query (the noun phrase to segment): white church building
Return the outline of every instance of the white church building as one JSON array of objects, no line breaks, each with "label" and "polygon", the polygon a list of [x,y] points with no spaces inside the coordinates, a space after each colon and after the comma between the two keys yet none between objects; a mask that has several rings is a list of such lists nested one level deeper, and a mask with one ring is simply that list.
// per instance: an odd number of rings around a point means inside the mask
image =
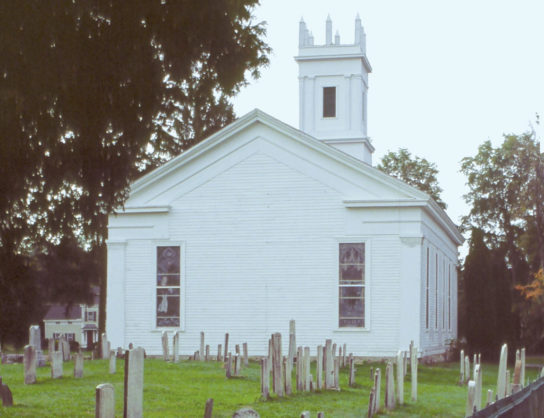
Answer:
[{"label": "white church building", "polygon": [[161,354],[161,333],[180,331],[181,354],[192,354],[199,348],[201,331],[205,331],[206,343],[215,348],[229,332],[231,344],[248,343],[250,355],[266,354],[271,333],[282,332],[285,352],[288,346],[289,320],[296,320],[297,344],[311,347],[312,352],[328,338],[346,345],[356,356],[391,357],[414,341],[422,357],[445,353],[448,341],[457,337],[457,247],[464,241],[455,224],[430,196],[372,167],[373,146],[367,135],[367,96],[370,65],[366,55],[364,30],[357,16],[353,43],[341,44],[338,34],[333,38],[331,20],[326,21],[326,45],[314,45],[313,37],[301,20],[298,50],[300,126],[298,130],[256,109],[160,167],[134,182],[124,208],[109,216],[106,330],[113,347],[143,346],[149,354]]}]

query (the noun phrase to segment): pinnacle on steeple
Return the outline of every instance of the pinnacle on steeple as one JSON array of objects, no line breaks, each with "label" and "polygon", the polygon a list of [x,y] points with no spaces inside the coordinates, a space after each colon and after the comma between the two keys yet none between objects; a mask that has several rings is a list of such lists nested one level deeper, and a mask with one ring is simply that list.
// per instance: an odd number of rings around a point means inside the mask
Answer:
[{"label": "pinnacle on steeple", "polygon": [[325,44],[327,45],[331,45],[332,43],[332,21],[330,15],[330,13],[327,17],[326,24],[326,40]]},{"label": "pinnacle on steeple", "polygon": [[308,31],[305,23],[302,17],[299,23],[299,47],[302,47],[308,44]]},{"label": "pinnacle on steeple", "polygon": [[334,40],[335,45],[340,45],[340,35],[338,29],[335,34],[335,42]]}]

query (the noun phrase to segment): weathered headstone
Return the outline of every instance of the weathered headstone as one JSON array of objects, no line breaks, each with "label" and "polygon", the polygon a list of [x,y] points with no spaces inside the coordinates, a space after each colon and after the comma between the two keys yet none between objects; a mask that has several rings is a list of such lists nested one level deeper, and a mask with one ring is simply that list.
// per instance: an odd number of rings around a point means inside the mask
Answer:
[{"label": "weathered headstone", "polygon": [[339,357],[335,357],[334,360],[334,388],[338,390],[340,389],[339,381],[340,369],[340,359]]},{"label": "weathered headstone", "polygon": [[97,385],[95,393],[95,418],[115,418],[115,410],[114,389],[113,385],[108,383]]},{"label": "weathered headstone", "polygon": [[201,331],[200,334],[200,350],[199,350],[201,357],[201,360],[204,360],[203,356],[204,358],[205,348],[205,335],[203,331]]},{"label": "weathered headstone", "polygon": [[403,351],[398,351],[397,356],[397,371],[396,375],[397,377],[397,401],[399,405],[404,405],[404,379],[405,361],[405,357],[402,352]]},{"label": "weathered headstone", "polygon": [[205,352],[205,361],[208,362],[210,358],[210,346],[208,345],[206,345]]},{"label": "weathered headstone", "polygon": [[350,387],[355,385],[355,371],[356,373],[355,363],[354,359],[351,353],[350,354],[348,359],[349,369],[349,379],[348,383]]},{"label": "weathered headstone", "polygon": [[144,350],[142,347],[138,347],[131,350],[126,351],[125,356],[124,394],[124,418],[141,418],[143,415],[143,391],[144,369]]},{"label": "weathered headstone", "polygon": [[475,364],[474,367],[475,386],[475,390],[474,405],[477,411],[481,409],[482,397],[482,369],[480,364]]},{"label": "weathered headstone", "polygon": [[289,359],[289,358],[284,356],[283,358],[284,382],[285,388],[285,392],[286,396],[288,396],[292,394],[292,386],[291,388],[292,380],[292,372],[291,365]]},{"label": "weathered headstone", "polygon": [[319,413],[318,411],[317,418],[324,418],[325,414],[324,416],[324,412],[320,411]]},{"label": "weathered headstone", "polygon": [[62,348],[61,352],[62,350],[63,361],[70,361],[71,359],[70,346],[68,341],[63,337],[60,342]]},{"label": "weathered headstone", "polygon": [[29,344],[24,347],[24,357],[23,361],[24,365],[24,384],[32,384],[36,383],[36,370],[37,362],[36,351],[34,347]]},{"label": "weathered headstone", "polygon": [[226,376],[227,378],[231,378],[232,376],[232,356],[230,352],[227,354],[226,361],[226,367],[225,365],[226,372]]},{"label": "weathered headstone", "polygon": [[489,389],[488,388],[487,397],[486,406],[489,406],[492,402],[493,404],[493,390]]},{"label": "weathered headstone", "polygon": [[228,349],[229,334],[227,333],[225,333],[225,340],[224,351],[224,355],[223,357],[225,362],[227,361]]},{"label": "weathered headstone", "polygon": [[260,418],[260,416],[257,411],[253,409],[248,407],[244,407],[234,412],[234,413],[231,418]]},{"label": "weathered headstone", "polygon": [[526,350],[527,349],[523,348],[521,350],[521,365],[520,378],[520,382],[522,386],[522,388],[525,387],[526,383],[525,379],[526,359]]},{"label": "weathered headstone", "polygon": [[222,355],[222,345],[220,344],[218,344],[217,355],[217,361],[220,362],[223,360]]},{"label": "weathered headstone", "polygon": [[293,363],[296,352],[297,347],[296,346],[296,327],[295,320],[290,320],[289,325],[289,338],[288,359],[291,365],[291,369],[293,367]]},{"label": "weathered headstone", "polygon": [[74,354],[74,378],[81,378],[83,377],[84,365],[84,358],[83,353],[79,352]]},{"label": "weathered headstone", "polygon": [[116,357],[119,358],[124,358],[124,352],[122,347],[117,347]]},{"label": "weathered headstone", "polygon": [[465,359],[464,350],[461,350],[460,353],[460,378],[459,385],[464,385],[465,383]]},{"label": "weathered headstone", "polygon": [[301,392],[304,391],[304,378],[303,363],[304,365],[303,358],[303,348],[298,346],[297,350],[296,375],[296,388],[297,392]]},{"label": "weathered headstone", "polygon": [[274,391],[278,397],[283,397],[282,370],[282,352],[281,333],[275,333],[272,335],[273,353],[273,364],[272,368],[273,374],[273,381]]},{"label": "weathered headstone", "polygon": [[317,348],[316,370],[316,382],[317,390],[321,390],[323,387],[323,347],[319,344]]},{"label": "weathered headstone", "polygon": [[343,344],[342,361],[341,360],[342,367],[345,367],[346,365],[346,360],[347,354],[346,349],[347,351],[347,347],[346,343]]},{"label": "weathered headstone", "polygon": [[374,409],[375,413],[378,413],[380,409],[380,402],[381,380],[381,372],[380,368],[376,368],[375,372],[374,381]]},{"label": "weathered headstone", "polygon": [[50,355],[54,350],[55,352],[55,342],[53,338],[50,338],[48,341],[48,360],[51,361],[51,357]]},{"label": "weathered headstone", "polygon": [[[385,375],[386,379],[385,390],[385,408],[392,411],[395,407],[395,396],[394,373],[394,368],[392,363],[388,360],[386,367],[386,371]],[[402,369],[399,370],[402,372]]]},{"label": "weathered headstone", "polygon": [[239,354],[237,352],[234,357],[234,374],[235,376],[239,376],[240,375],[241,367],[241,358]]},{"label": "weathered headstone", "polygon": [[310,359],[310,348],[308,347],[304,347],[303,360],[303,379],[304,391],[310,392],[310,384],[311,380],[310,373],[311,369],[310,368],[311,364]]},{"label": "weathered headstone", "polygon": [[243,363],[244,367],[247,367],[249,365],[248,352],[248,346],[247,342],[244,342],[243,345]]},{"label": "weathered headstone", "polygon": [[174,335],[173,336],[173,349],[172,358],[174,363],[178,363],[179,361],[179,343],[180,335],[179,331],[175,331]]},{"label": "weathered headstone", "polygon": [[466,401],[465,417],[471,417],[473,414],[475,403],[475,396],[476,384],[473,380],[469,380],[468,384],[467,403]]},{"label": "weathered headstone", "polygon": [[369,400],[367,417],[370,418],[372,418],[375,414],[375,410],[374,412],[375,406],[375,401],[374,403],[375,395],[375,390],[376,389],[372,388],[369,395]]},{"label": "weathered headstone", "polygon": [[212,418],[213,408],[213,400],[214,399],[210,398],[206,401],[205,409],[204,418]]},{"label": "weathered headstone", "polygon": [[309,411],[302,411],[300,415],[300,418],[311,418],[311,415]]},{"label": "weathered headstone", "polygon": [[418,348],[415,346],[413,346],[411,356],[411,400],[415,402],[417,399],[417,387],[418,365]]},{"label": "weathered headstone", "polygon": [[325,358],[324,363],[325,365],[324,369],[325,379],[325,389],[332,389],[334,386],[334,366],[332,348],[332,340],[327,338],[325,346]]},{"label": "weathered headstone", "polygon": [[110,351],[110,344],[107,338],[107,334],[106,333],[102,333],[101,348],[101,358],[104,359],[109,359]]},{"label": "weathered headstone", "polygon": [[269,374],[267,362],[269,358],[265,357],[261,359],[261,395],[264,399],[268,399],[269,395]]},{"label": "weathered headstone", "polygon": [[468,355],[466,355],[465,358],[465,377],[466,381],[470,380],[471,373],[470,372],[471,368],[470,367],[470,360]]},{"label": "weathered headstone", "polygon": [[29,344],[34,348],[36,355],[36,367],[42,367],[46,365],[46,360],[42,350],[41,341],[41,331],[39,325],[31,325],[29,328]]},{"label": "weathered headstone", "polygon": [[507,388],[507,380],[506,376],[507,368],[507,344],[503,344],[501,348],[499,367],[498,375],[497,380],[497,389],[496,393],[498,399],[502,399],[506,396]]},{"label": "weathered headstone", "polygon": [[162,345],[163,359],[164,361],[168,361],[169,357],[169,348],[168,335],[167,331],[162,331],[161,338]]},{"label": "weathered headstone", "polygon": [[504,396],[510,396],[512,393],[512,388],[511,381],[510,370],[507,370],[506,373],[506,395]]},{"label": "weathered headstone", "polygon": [[58,351],[54,351],[56,352],[51,353],[51,377],[52,379],[61,378],[63,375],[63,359],[62,352]]},{"label": "weathered headstone", "polygon": [[13,406],[13,398],[12,393],[8,385],[4,384],[3,385],[2,379],[0,376],[0,398],[4,407],[9,407]]},{"label": "weathered headstone", "polygon": [[109,366],[109,373],[111,374],[115,374],[116,372],[116,358],[115,353],[112,349],[110,353]]}]

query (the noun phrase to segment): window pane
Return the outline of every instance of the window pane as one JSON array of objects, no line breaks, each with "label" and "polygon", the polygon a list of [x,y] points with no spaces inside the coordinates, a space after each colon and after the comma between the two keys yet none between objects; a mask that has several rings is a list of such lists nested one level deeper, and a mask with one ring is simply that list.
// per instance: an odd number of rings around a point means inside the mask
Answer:
[{"label": "window pane", "polygon": [[157,273],[180,273],[180,247],[176,246],[170,246],[168,247],[157,247]]},{"label": "window pane", "polygon": [[169,318],[161,317],[157,317],[157,327],[178,327],[180,326],[180,322],[179,317],[173,317]]},{"label": "window pane", "polygon": [[178,297],[180,293],[180,289],[178,288],[158,288],[157,291],[157,295],[169,295],[173,296],[174,295],[178,295]]},{"label": "window pane", "polygon": [[360,327],[360,328],[364,327],[364,319],[360,318],[359,319],[355,318],[351,318],[349,319],[345,318],[341,318],[340,321],[340,327]]},{"label": "window pane", "polygon": [[341,243],[340,246],[340,260],[339,260],[341,264],[364,264],[364,243]]},{"label": "window pane", "polygon": [[364,313],[364,307],[363,298],[352,299],[346,298],[340,298],[340,317],[349,317],[362,318]]},{"label": "window pane", "polygon": [[361,298],[363,295],[363,287],[359,286],[350,286],[348,287],[340,287],[340,297],[343,298],[348,297]]},{"label": "window pane", "polygon": [[178,274],[159,274],[157,277],[157,286],[179,286],[180,284],[180,275]]},{"label": "window pane", "polygon": [[323,87],[323,117],[336,117],[336,87]]},{"label": "window pane", "polygon": [[358,284],[362,283],[363,279],[363,266],[359,265],[340,265],[340,278],[341,284],[345,284],[346,281],[352,282],[356,282]]},{"label": "window pane", "polygon": [[179,316],[179,295],[171,295],[163,294],[157,296],[157,317],[163,316]]}]

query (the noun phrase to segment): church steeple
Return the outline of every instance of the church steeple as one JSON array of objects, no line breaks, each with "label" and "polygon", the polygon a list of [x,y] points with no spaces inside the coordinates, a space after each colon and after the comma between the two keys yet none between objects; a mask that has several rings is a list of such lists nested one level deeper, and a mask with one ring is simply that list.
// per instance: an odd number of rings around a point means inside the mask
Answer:
[{"label": "church steeple", "polygon": [[333,40],[332,18],[327,17],[325,28],[325,45],[314,45],[313,37],[302,19],[299,25],[299,52],[295,59],[299,65],[299,95],[300,129],[317,138],[372,165],[372,154],[374,150],[367,135],[367,107],[368,75],[372,70],[366,55],[366,36],[358,14],[355,20],[355,35],[353,44],[340,44],[340,35],[337,30]]}]

